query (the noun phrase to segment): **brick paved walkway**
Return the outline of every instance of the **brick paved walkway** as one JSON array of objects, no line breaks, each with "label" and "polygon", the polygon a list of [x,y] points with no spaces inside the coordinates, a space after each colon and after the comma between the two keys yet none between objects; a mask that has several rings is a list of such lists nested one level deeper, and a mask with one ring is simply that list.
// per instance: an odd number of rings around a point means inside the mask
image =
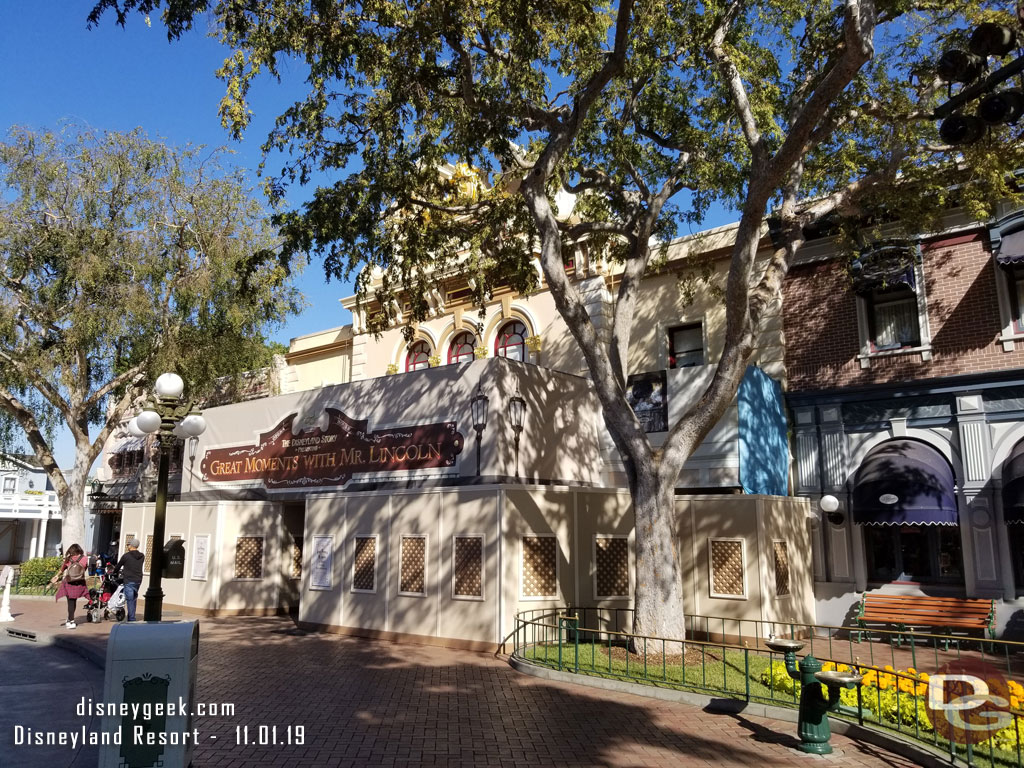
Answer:
[{"label": "brick paved walkway", "polygon": [[[834,753],[825,759],[796,752],[795,724],[739,715],[710,714],[692,706],[537,679],[513,671],[504,660],[490,655],[423,646],[391,644],[333,635],[296,633],[292,622],[284,618],[202,619],[198,702],[235,704],[234,716],[198,718],[194,723],[202,736],[195,763],[198,768],[252,768],[256,766],[652,766],[791,766],[821,764],[840,766],[911,766],[915,763],[842,736],[833,737]],[[100,649],[110,625],[85,625],[74,631],[57,630],[60,609],[51,602],[16,600],[13,610],[18,620],[12,626],[57,634]],[[258,741],[261,726],[276,726],[278,740],[286,738],[288,726],[304,726],[305,744],[238,745],[237,729],[247,725],[250,741]]]}]

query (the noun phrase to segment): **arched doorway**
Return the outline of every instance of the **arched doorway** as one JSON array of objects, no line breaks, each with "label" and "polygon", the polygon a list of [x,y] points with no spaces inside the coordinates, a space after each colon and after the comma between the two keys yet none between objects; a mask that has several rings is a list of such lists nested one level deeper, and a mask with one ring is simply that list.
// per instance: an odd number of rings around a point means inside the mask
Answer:
[{"label": "arched doorway", "polygon": [[962,548],[954,473],[948,461],[934,448],[921,441],[909,439],[885,441],[871,450],[862,462],[854,477],[851,504],[853,522],[863,527],[868,582],[876,583],[904,582],[908,583],[964,585],[964,573]]}]

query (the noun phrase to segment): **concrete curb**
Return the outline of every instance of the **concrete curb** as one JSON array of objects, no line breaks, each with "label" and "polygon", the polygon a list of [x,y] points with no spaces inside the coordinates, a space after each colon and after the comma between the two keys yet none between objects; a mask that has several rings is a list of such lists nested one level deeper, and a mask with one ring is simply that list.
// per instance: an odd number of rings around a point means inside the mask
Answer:
[{"label": "concrete curb", "polygon": [[49,640],[49,644],[68,650],[77,654],[94,665],[101,670],[105,670],[106,655],[105,651],[101,653],[95,648],[86,643],[83,643],[74,638],[61,635],[59,636],[51,636]]},{"label": "concrete curb", "polygon": [[20,600],[32,600],[37,601],[48,600],[54,603],[54,594],[46,595],[33,595],[12,593],[11,597]]},{"label": "concrete curb", "polygon": [[[621,680],[564,672],[534,665],[508,656],[509,665],[518,672],[547,680],[568,683],[673,702],[689,704],[705,711],[724,714],[743,714],[797,724],[799,714],[793,709],[734,699],[626,682]],[[927,768],[948,768],[954,765],[943,753],[923,745],[913,743],[837,718],[830,718],[831,731],[854,740],[882,748]]]},{"label": "concrete curb", "polygon": [[[105,652],[101,652],[87,643],[80,641],[76,638],[63,635],[54,635],[37,631],[31,630],[35,635],[35,641],[21,638],[25,642],[34,642],[41,645],[49,645],[73,652],[90,662],[102,671],[105,667]],[[3,627],[5,634],[7,627]]]}]

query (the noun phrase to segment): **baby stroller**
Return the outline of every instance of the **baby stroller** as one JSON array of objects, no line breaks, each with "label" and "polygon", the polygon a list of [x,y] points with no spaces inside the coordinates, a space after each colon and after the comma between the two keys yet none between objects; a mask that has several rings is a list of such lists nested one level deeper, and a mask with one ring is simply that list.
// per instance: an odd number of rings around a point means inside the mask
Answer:
[{"label": "baby stroller", "polygon": [[99,622],[105,619],[109,620],[124,621],[126,617],[126,601],[123,591],[123,580],[114,577],[112,564],[107,564],[100,588],[93,588],[89,590],[89,597],[85,606],[86,610],[86,620],[90,622]]}]

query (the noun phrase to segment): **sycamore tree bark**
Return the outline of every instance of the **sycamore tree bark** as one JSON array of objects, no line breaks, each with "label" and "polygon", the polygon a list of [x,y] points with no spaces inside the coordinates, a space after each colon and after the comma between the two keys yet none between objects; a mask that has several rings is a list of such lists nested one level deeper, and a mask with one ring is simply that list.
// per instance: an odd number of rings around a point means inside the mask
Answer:
[{"label": "sycamore tree bark", "polygon": [[[106,442],[163,370],[178,371],[196,395],[216,377],[256,367],[269,357],[261,332],[296,308],[297,297],[277,261],[276,240],[266,225],[265,208],[251,197],[239,173],[220,166],[217,152],[170,148],[147,139],[141,132],[103,134],[69,128],[59,135],[14,128],[0,151],[0,450],[13,451],[25,444],[40,462],[61,503],[63,546],[78,543],[86,548],[84,499],[90,471]],[[69,466],[59,466],[51,442],[59,425],[69,430],[75,455]]]},{"label": "sycamore tree bark", "polygon": [[[438,303],[433,293],[439,280],[462,275],[482,308],[498,285],[526,293],[539,287],[533,259],[538,252],[545,282],[589,369],[609,433],[625,465],[636,518],[636,633],[682,638],[683,610],[674,491],[682,467],[733,401],[767,313],[777,312],[784,278],[809,226],[840,213],[839,246],[876,236],[871,217],[916,235],[942,215],[955,182],[957,202],[977,214],[996,199],[1016,195],[1007,173],[1024,162],[1020,137],[1001,126],[975,147],[941,147],[931,113],[947,88],[935,78],[934,57],[948,41],[963,43],[962,29],[982,18],[1016,23],[1010,10],[964,0],[936,3],[931,0],[723,0],[589,3],[537,0],[525,17],[519,0],[461,0],[411,5],[392,0],[309,3],[302,0],[98,0],[90,24],[112,9],[123,25],[131,13],[162,10],[170,39],[188,33],[198,13],[230,50],[218,74],[227,84],[220,116],[237,137],[249,125],[248,89],[266,74],[277,75],[282,60],[306,73],[308,90],[282,115],[264,145],[268,167],[286,154],[267,186],[274,200],[315,172],[335,173],[302,208],[277,217],[285,239],[284,254],[322,254],[328,275],[353,280],[374,332],[427,319]],[[725,289],[726,323],[723,350],[709,385],[655,449],[626,400],[631,340],[644,281],[671,239],[703,224],[712,205],[728,207],[739,217]],[[564,266],[567,255],[581,247],[612,265],[617,282],[609,334],[599,333]],[[769,213],[774,219],[772,252],[757,260]],[[558,210],[568,192],[576,197],[571,213]]]}]

